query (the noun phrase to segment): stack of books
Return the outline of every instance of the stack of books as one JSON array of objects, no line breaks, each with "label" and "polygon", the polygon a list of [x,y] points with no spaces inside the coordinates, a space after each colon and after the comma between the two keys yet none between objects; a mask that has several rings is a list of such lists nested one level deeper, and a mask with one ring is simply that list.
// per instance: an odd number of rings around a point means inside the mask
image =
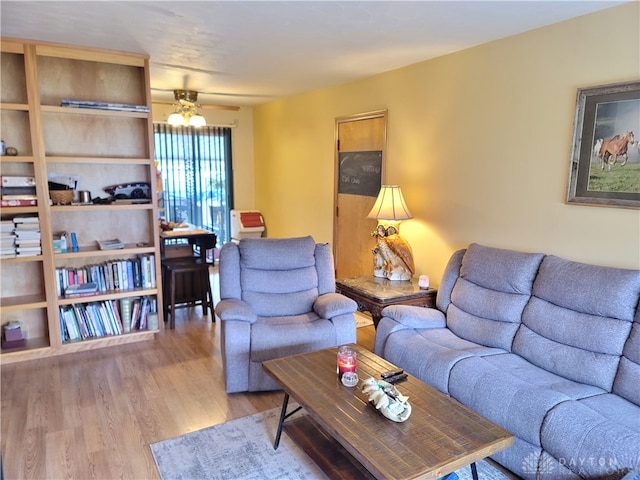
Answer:
[{"label": "stack of books", "polygon": [[15,225],[13,220],[2,220],[0,223],[0,258],[13,258],[16,256],[15,243],[15,236],[14,231]]},{"label": "stack of books", "polygon": [[37,206],[37,198],[35,184],[35,177],[29,176],[10,176],[2,175],[0,206],[4,207],[23,206]]},{"label": "stack of books", "polygon": [[41,235],[40,231],[39,220],[37,216],[18,216],[13,219],[15,227],[13,232],[15,236],[16,254],[18,257],[42,255],[41,242]]}]

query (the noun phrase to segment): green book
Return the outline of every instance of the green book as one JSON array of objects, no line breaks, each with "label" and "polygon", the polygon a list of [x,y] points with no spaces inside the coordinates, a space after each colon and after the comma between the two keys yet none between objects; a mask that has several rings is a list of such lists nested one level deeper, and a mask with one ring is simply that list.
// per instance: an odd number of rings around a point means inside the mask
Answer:
[{"label": "green book", "polygon": [[119,300],[120,304],[120,313],[123,330],[124,334],[130,332],[131,318],[131,303],[129,298],[123,298]]}]

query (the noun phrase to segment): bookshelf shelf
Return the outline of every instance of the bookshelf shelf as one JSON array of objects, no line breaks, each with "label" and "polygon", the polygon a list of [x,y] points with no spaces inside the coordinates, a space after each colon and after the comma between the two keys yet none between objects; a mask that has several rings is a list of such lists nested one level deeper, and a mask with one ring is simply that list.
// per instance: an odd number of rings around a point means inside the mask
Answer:
[{"label": "bookshelf shelf", "polygon": [[[34,161],[34,157],[32,156],[0,156],[0,162],[5,163],[33,163]],[[6,208],[8,207],[3,207]]]},{"label": "bookshelf shelf", "polygon": [[[3,324],[13,320],[20,321],[27,341],[25,347],[0,351],[0,363],[5,364],[152,339],[163,323],[156,329],[69,342],[66,329],[60,322],[60,311],[72,305],[99,302],[123,304],[123,298],[143,298],[163,319],[157,193],[151,189],[148,203],[121,202],[108,204],[70,205],[52,205],[49,198],[49,177],[51,173],[77,176],[80,180],[77,189],[89,191],[93,198],[109,196],[103,189],[111,185],[135,182],[156,183],[156,171],[154,161],[148,56],[121,52],[2,37],[0,44],[3,72],[0,94],[0,113],[6,146],[17,148],[18,156],[0,156],[1,175],[34,177],[38,206],[1,207],[0,217],[4,220],[20,215],[33,215],[39,218],[42,254],[30,257],[5,258],[0,260],[0,310]],[[147,256],[155,267],[154,287],[105,291],[89,297],[66,298],[58,294],[58,267],[73,268],[120,260],[134,259]],[[76,232],[80,247],[77,252],[53,253],[53,237],[60,232]],[[125,244],[124,249],[100,251],[95,241],[118,236]],[[95,102],[96,109],[61,105],[66,99]],[[134,112],[130,106],[143,107]]]},{"label": "bookshelf shelf", "polygon": [[0,103],[0,109],[5,110],[29,111],[29,107],[27,104],[15,103]]},{"label": "bookshelf shelf", "polygon": [[58,297],[58,305],[68,305],[81,303],[94,302],[108,300],[149,295],[155,295],[156,289],[129,289],[125,290],[113,291],[92,295],[73,297]]},{"label": "bookshelf shelf", "polygon": [[146,165],[154,162],[152,159],[146,158],[133,158],[111,157],[100,157],[78,156],[47,156],[46,160],[49,163],[77,163],[100,164],[135,164]]},{"label": "bookshelf shelf", "polygon": [[152,203],[132,204],[121,204],[113,203],[103,205],[99,204],[85,205],[59,205],[51,206],[51,212],[54,213],[60,212],[89,213],[102,210],[102,211],[111,210],[152,210],[154,207]]},{"label": "bookshelf shelf", "polygon": [[30,295],[26,295],[10,297],[3,297],[0,309],[3,313],[13,310],[34,309],[47,307],[47,303],[46,299],[43,295],[35,294]]},{"label": "bookshelf shelf", "polygon": [[78,252],[74,252],[58,253],[54,254],[56,260],[62,259],[79,258],[85,257],[89,254],[92,256],[114,256],[138,254],[149,253],[154,253],[155,250],[153,246],[143,247],[137,247],[136,244],[125,244],[124,249],[106,250],[101,250],[96,246],[80,246]]},{"label": "bookshelf shelf", "polygon": [[150,117],[150,112],[134,112],[114,110],[108,110],[84,108],[78,108],[59,106],[42,105],[40,110],[44,113],[54,113],[76,115],[98,116],[105,117],[109,116],[114,117],[140,118],[145,119]]},{"label": "bookshelf shelf", "polygon": [[21,263],[36,262],[42,262],[43,260],[43,256],[41,255],[36,255],[34,256],[28,256],[9,258],[2,259],[3,264]]}]

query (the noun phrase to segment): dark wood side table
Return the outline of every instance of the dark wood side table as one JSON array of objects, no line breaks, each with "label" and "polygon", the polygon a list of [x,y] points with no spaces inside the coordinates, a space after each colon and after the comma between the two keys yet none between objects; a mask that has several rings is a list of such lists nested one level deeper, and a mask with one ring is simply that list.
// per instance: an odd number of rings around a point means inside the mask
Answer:
[{"label": "dark wood side table", "polygon": [[376,328],[382,316],[382,309],[390,305],[410,305],[426,307],[435,307],[437,290],[432,288],[420,289],[417,280],[405,281],[391,281],[387,279],[370,276],[359,277],[336,280],[336,291],[356,301],[359,311],[368,311],[371,315]]}]

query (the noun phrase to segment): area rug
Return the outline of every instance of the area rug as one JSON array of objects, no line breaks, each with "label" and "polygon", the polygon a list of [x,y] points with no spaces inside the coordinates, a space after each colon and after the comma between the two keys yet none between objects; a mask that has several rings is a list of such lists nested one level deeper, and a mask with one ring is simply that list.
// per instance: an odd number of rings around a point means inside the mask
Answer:
[{"label": "area rug", "polygon": [[[273,443],[281,409],[277,408],[267,411],[207,428],[150,445],[160,477],[164,480],[198,480],[202,479],[233,480],[267,480],[326,479],[327,477],[299,447],[283,432],[278,450],[273,450]],[[508,478],[482,460],[478,465],[479,478],[493,480],[508,480]],[[466,467],[456,472],[461,480],[471,480],[470,468]]]}]

